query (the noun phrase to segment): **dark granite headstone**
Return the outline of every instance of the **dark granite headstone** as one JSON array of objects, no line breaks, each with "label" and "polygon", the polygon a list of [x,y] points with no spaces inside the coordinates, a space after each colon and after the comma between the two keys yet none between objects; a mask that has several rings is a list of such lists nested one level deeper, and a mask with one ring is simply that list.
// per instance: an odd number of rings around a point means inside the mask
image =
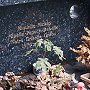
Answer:
[{"label": "dark granite headstone", "polygon": [[[10,6],[6,6],[0,7],[0,74],[3,74],[8,71],[12,71],[16,73],[18,73],[22,71],[27,71],[28,67],[29,67],[29,63],[33,63],[35,60],[33,56],[26,57],[24,56],[26,51],[30,50],[30,47],[31,49],[33,43],[40,38],[47,38],[51,40],[54,44],[61,47],[64,52],[64,58],[65,56],[67,60],[70,60],[75,58],[75,54],[70,51],[69,48],[72,47],[77,47],[80,43],[80,39],[81,35],[85,33],[84,31],[84,27],[88,27],[88,5],[87,0],[82,0],[81,2],[77,0],[70,0],[72,1],[64,0],[60,0],[55,1],[51,1],[33,2],[27,4],[23,4]],[[74,19],[70,18],[69,12],[72,5],[77,5],[79,9],[79,14],[78,18]],[[58,63],[60,61],[56,61],[56,59],[53,60],[54,63]]]},{"label": "dark granite headstone", "polygon": [[44,0],[0,0],[0,6],[3,6],[12,5],[24,3],[36,2],[39,1],[46,1]]}]

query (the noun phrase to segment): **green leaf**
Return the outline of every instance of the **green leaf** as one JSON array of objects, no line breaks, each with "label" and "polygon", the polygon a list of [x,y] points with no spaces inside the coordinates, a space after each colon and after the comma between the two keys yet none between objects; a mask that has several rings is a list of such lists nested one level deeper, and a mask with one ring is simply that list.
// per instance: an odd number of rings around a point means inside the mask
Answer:
[{"label": "green leaf", "polygon": [[41,64],[42,68],[42,71],[46,71],[47,69],[46,65],[42,62]]},{"label": "green leaf", "polygon": [[32,53],[35,49],[31,49],[31,50],[26,52],[25,56],[26,56]]},{"label": "green leaf", "polygon": [[64,56],[63,58],[63,52],[60,47],[54,46],[53,49],[54,53],[59,57],[59,59],[63,61]]},{"label": "green leaf", "polygon": [[40,61],[36,61],[38,62],[34,63],[34,67],[36,68],[40,66]]},{"label": "green leaf", "polygon": [[51,64],[47,61],[43,62],[45,63],[47,67],[51,67]]},{"label": "green leaf", "polygon": [[34,69],[38,70],[41,69],[41,65],[40,61],[38,61],[32,65],[36,68]]},{"label": "green leaf", "polygon": [[48,62],[48,58],[38,58],[38,60],[36,61],[37,62],[32,65],[34,66],[36,70],[41,69],[43,70],[41,71],[45,71],[52,65]]},{"label": "green leaf", "polygon": [[33,45],[36,47],[41,47],[42,42],[43,44],[43,39],[41,39],[37,40],[37,42]]},{"label": "green leaf", "polygon": [[54,45],[51,41],[47,39],[46,41],[49,42],[50,45],[54,46]]},{"label": "green leaf", "polygon": [[51,51],[52,50],[51,46],[48,45],[46,49],[47,51]]},{"label": "green leaf", "polygon": [[53,69],[53,74],[56,75],[57,71],[56,73],[56,68],[54,71]]},{"label": "green leaf", "polygon": [[46,39],[48,40],[44,40],[45,49],[48,51],[52,51],[52,48],[53,44],[50,40]]},{"label": "green leaf", "polygon": [[34,69],[39,70],[41,69],[41,66],[38,66],[38,67]]},{"label": "green leaf", "polygon": [[44,41],[45,49],[45,51],[51,51],[51,48],[48,42],[46,41]]}]

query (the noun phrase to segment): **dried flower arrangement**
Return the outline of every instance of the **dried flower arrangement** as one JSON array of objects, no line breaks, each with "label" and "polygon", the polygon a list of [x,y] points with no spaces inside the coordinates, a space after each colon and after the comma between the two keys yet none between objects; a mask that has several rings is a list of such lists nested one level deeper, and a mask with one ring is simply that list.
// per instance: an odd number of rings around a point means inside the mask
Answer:
[{"label": "dried flower arrangement", "polygon": [[78,45],[80,46],[76,48],[79,50],[73,49],[75,48],[70,48],[70,50],[74,51],[74,52],[79,54],[81,56],[77,57],[76,56],[76,60],[80,61],[85,64],[87,65],[87,63],[90,67],[90,30],[88,28],[84,28],[88,35],[87,36],[83,35],[82,35],[81,39],[83,43],[84,44]]},{"label": "dried flower arrangement", "polygon": [[49,70],[45,72],[40,73],[37,77],[40,81],[38,83],[35,88],[37,90],[71,90],[70,83],[69,82],[71,79],[71,77],[65,76],[64,69],[62,65],[58,64],[59,65],[55,65],[51,66]]},{"label": "dried flower arrangement", "polygon": [[[63,61],[65,58],[63,56],[63,52],[60,47],[54,46],[54,45],[51,41],[47,40],[39,39],[41,40],[36,40],[38,41],[34,44],[34,48],[26,53],[26,55],[28,55],[32,53],[33,52],[37,52],[37,51],[41,53],[43,57],[38,57],[36,63],[33,64],[34,67],[36,71],[41,70],[37,73],[38,72],[34,72],[35,75],[31,74],[32,75],[28,75],[21,77],[16,78],[17,76],[11,72],[10,74],[10,72],[5,74],[5,76],[9,79],[5,80],[7,79],[3,80],[3,78],[0,83],[1,83],[2,86],[0,86],[6,89],[4,90],[6,90],[7,86],[11,89],[14,90],[28,90],[26,89],[32,90],[30,89],[39,90],[75,90],[75,88],[79,88],[79,87],[81,84],[78,85],[78,80],[77,82],[75,78],[75,74],[73,75],[69,75],[71,74],[66,73],[64,67],[60,63],[57,65],[51,65],[49,62],[49,60],[47,56],[47,52],[48,54],[50,53],[54,54],[58,56],[59,60]],[[5,85],[4,86],[3,81],[7,82],[10,85]],[[74,52],[78,52],[80,51],[71,48],[71,50],[76,51]],[[81,56],[82,54],[81,55],[83,48],[80,52]],[[11,82],[12,81],[14,82]]]}]

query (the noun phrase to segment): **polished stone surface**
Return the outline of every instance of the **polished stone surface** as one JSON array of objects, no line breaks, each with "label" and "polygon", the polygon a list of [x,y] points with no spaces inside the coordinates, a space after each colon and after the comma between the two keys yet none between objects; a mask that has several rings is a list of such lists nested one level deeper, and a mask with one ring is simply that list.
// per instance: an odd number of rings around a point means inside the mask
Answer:
[{"label": "polished stone surface", "polygon": [[[26,51],[31,49],[30,48],[32,47],[31,44],[33,44],[33,42],[36,42],[32,39],[36,37],[36,39],[41,36],[41,37],[46,38],[48,37],[54,44],[61,47],[64,52],[64,57],[68,60],[76,59],[75,58],[76,54],[69,50],[70,47],[74,47],[75,48],[81,43],[80,38],[83,35],[81,34],[86,34],[84,31],[84,27],[88,27],[89,26],[88,11],[88,5],[87,0],[80,1],[76,0],[75,1],[71,0],[72,1],[65,0],[61,0],[63,1],[54,2],[48,1],[42,2],[34,2],[25,4],[6,6],[0,7],[0,74],[2,74],[8,71],[12,71],[16,73],[23,71],[27,71],[27,70],[29,67],[29,63],[31,63],[35,62],[35,57],[36,59],[37,55],[24,57]],[[78,18],[74,19],[71,18],[69,14],[70,8],[73,5],[77,5],[79,9],[79,14]],[[54,63],[58,63],[60,61],[54,57],[51,59]],[[26,40],[29,36],[30,40]],[[47,35],[49,35],[44,37],[45,33]],[[49,30],[47,31],[44,33],[45,30]],[[35,31],[37,31],[38,32],[33,32]],[[53,36],[50,35],[54,34],[53,35]],[[24,27],[27,26],[29,27]],[[17,36],[20,35],[22,36]],[[20,40],[22,41],[17,41]],[[52,31],[53,29],[53,33]],[[20,26],[22,27],[19,27]],[[33,36],[32,34],[33,33]],[[30,44],[30,47],[29,45]]]},{"label": "polished stone surface", "polygon": [[40,1],[46,1],[44,0],[0,0],[0,6],[12,5],[16,4],[27,3]]}]

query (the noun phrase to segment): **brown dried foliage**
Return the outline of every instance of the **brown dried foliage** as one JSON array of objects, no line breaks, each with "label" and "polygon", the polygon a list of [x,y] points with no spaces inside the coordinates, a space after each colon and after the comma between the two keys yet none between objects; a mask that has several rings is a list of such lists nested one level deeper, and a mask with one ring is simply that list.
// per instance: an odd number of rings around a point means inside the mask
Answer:
[{"label": "brown dried foliage", "polygon": [[77,47],[77,50],[73,48],[70,48],[70,50],[74,51],[74,52],[79,54],[79,57],[76,57],[76,60],[80,61],[85,64],[89,64],[90,66],[90,30],[86,28],[84,28],[87,33],[87,37],[86,35],[82,35],[81,39],[83,43],[84,44],[79,45],[79,47]]}]

